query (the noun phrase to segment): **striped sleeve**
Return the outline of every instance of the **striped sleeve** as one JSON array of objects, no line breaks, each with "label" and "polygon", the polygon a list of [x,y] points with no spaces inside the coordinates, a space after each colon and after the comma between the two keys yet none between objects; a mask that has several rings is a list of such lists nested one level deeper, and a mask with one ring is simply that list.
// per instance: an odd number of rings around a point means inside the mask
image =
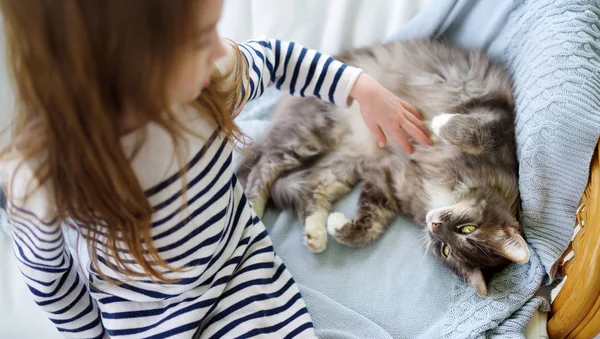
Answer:
[{"label": "striped sleeve", "polygon": [[274,85],[279,90],[286,91],[291,95],[303,97],[310,96],[325,100],[341,106],[350,106],[349,94],[358,77],[362,71],[333,59],[332,57],[304,47],[296,43],[272,39],[248,40],[238,45],[242,53],[248,62],[250,78],[249,83],[249,101],[258,98],[268,86]]},{"label": "striped sleeve", "polygon": [[[14,251],[19,268],[36,304],[43,309],[59,331],[69,338],[103,338],[105,333],[101,320],[99,309],[89,293],[87,286],[79,274],[70,252],[65,245],[65,241],[60,224],[56,218],[52,219],[52,209],[48,207],[43,188],[39,188],[28,195],[27,199],[12,199],[13,191],[8,196],[7,209],[10,223],[13,231]],[[17,179],[15,196],[23,196],[19,189],[24,181]]]}]

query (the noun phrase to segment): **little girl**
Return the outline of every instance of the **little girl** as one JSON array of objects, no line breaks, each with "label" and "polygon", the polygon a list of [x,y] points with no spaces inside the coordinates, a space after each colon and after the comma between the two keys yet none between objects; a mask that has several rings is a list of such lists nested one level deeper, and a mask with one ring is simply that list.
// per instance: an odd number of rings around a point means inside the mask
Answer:
[{"label": "little girl", "polygon": [[[264,227],[251,208],[232,169],[232,143],[245,140],[233,120],[247,102],[259,97],[270,84],[297,96],[314,96],[344,107],[356,98],[366,123],[385,147],[384,130],[410,153],[406,133],[422,143],[430,143],[417,112],[360,71],[294,43],[275,40],[255,40],[242,44],[222,43],[216,31],[222,0],[0,0],[13,79],[18,95],[19,109],[12,144],[2,152],[1,181],[5,186],[19,267],[36,303],[44,310],[60,332],[71,338],[230,338],[265,337],[272,338],[315,337],[312,322],[295,282],[275,251]],[[75,228],[88,245],[91,261],[84,274],[65,245],[61,225],[65,223]]]}]

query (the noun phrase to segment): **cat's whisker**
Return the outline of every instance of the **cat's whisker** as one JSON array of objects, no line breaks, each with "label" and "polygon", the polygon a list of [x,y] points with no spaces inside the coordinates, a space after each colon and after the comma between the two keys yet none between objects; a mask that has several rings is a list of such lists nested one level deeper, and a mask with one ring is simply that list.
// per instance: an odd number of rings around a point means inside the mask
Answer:
[{"label": "cat's whisker", "polygon": [[[487,253],[480,245],[480,244],[479,244],[475,242],[472,243],[478,248],[485,254],[488,259],[491,259],[489,255]],[[484,244],[481,244],[481,246],[482,245]]]}]

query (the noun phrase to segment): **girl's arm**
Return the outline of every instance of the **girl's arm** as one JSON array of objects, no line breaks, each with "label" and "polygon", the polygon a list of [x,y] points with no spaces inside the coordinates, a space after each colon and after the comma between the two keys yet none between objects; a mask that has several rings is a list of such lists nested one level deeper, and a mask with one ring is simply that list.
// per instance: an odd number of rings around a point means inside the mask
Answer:
[{"label": "girl's arm", "polygon": [[273,39],[264,39],[260,40],[252,40],[238,45],[250,66],[249,95],[249,101],[258,98],[268,86],[274,85],[278,89],[287,92],[292,95],[304,97],[311,96],[342,106],[346,106],[350,103],[348,99],[351,90],[362,71],[357,68],[345,65],[329,56],[307,48],[295,43]]},{"label": "girl's arm", "polygon": [[[23,166],[15,176],[15,180],[8,183],[7,188],[12,190],[6,206],[13,232],[14,250],[18,266],[35,301],[44,311],[60,332],[68,338],[103,338],[105,334],[98,307],[91,297],[84,281],[77,271],[76,264],[66,246],[62,230],[50,207],[43,187],[31,191],[24,188],[35,188],[31,175],[26,174],[27,169]],[[12,198],[22,197],[29,193],[28,200]]]},{"label": "girl's arm", "polygon": [[397,97],[359,69],[336,61],[332,57],[304,47],[296,43],[265,38],[246,42],[238,45],[249,67],[249,83],[244,89],[248,92],[248,101],[258,98],[268,86],[272,85],[295,96],[312,96],[345,107],[354,99],[358,101],[361,113],[367,127],[372,131],[381,147],[386,146],[387,134],[407,152],[411,154],[413,150],[407,138],[407,134],[423,145],[431,145],[427,129],[422,123],[420,114],[410,105]]}]

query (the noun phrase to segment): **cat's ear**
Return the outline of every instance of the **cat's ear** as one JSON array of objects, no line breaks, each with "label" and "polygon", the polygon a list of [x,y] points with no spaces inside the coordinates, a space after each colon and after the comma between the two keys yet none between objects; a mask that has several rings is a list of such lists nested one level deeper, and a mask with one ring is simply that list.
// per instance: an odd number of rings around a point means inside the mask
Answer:
[{"label": "cat's ear", "polygon": [[491,245],[500,255],[512,261],[523,264],[529,262],[530,254],[527,244],[522,236],[513,228],[509,228],[501,231],[502,235],[497,237]]},{"label": "cat's ear", "polygon": [[487,295],[487,287],[482,271],[478,268],[474,268],[469,270],[465,273],[465,277],[469,283],[475,290],[478,295],[483,297]]}]

